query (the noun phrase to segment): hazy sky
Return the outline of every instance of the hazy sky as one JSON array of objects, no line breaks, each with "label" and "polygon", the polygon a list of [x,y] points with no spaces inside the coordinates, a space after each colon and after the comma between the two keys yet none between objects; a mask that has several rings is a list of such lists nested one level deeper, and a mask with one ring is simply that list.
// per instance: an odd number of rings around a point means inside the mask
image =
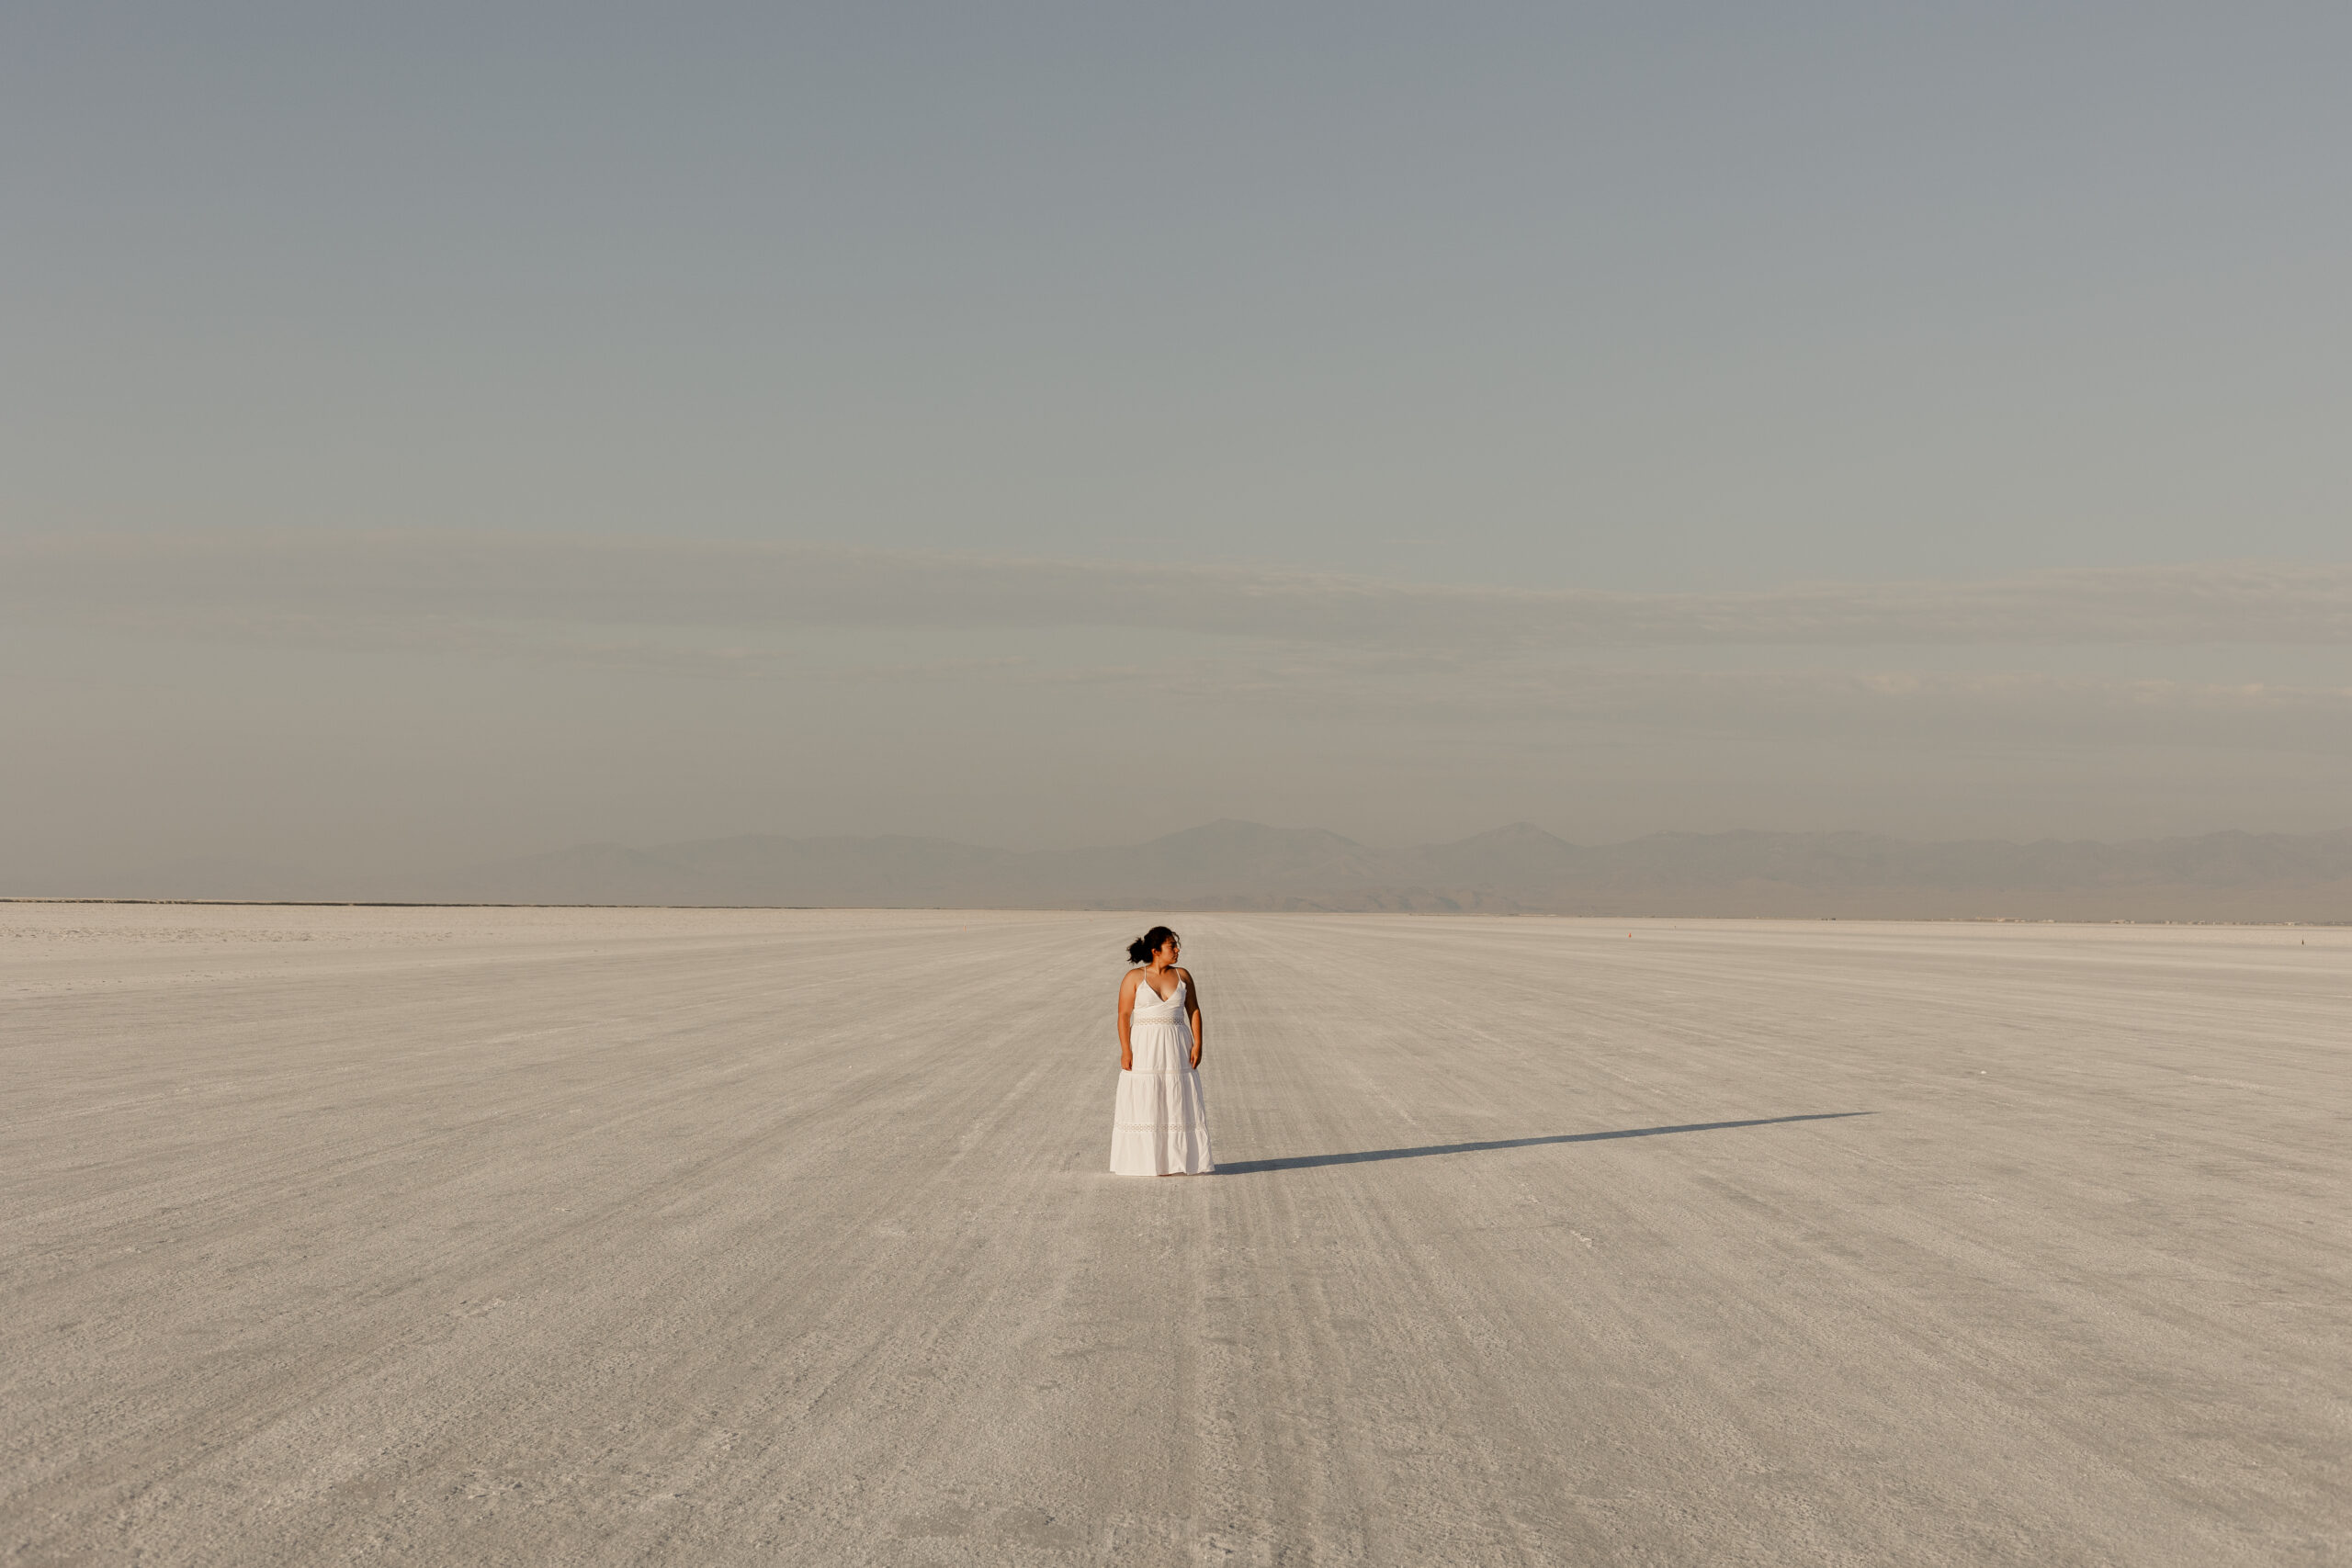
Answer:
[{"label": "hazy sky", "polygon": [[2352,12],[2337,6],[186,6],[26,4],[0,12],[0,690],[12,756],[0,779],[0,879],[43,881],[198,855],[352,867],[736,831],[921,831],[1016,844],[1125,840],[1227,814],[1411,841],[1528,818],[1577,839],[1745,826],[2022,836],[2352,827]]}]

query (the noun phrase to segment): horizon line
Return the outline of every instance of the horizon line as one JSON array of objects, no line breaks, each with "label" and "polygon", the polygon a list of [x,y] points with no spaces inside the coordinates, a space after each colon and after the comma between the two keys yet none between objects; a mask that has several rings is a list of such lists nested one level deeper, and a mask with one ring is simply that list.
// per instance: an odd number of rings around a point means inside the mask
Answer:
[{"label": "horizon line", "polygon": [[[1995,924],[2271,929],[2352,929],[2352,920],[2136,919],[2075,919],[2006,916],[1891,916],[1581,913],[1533,910],[1420,909],[1271,909],[1184,908],[1174,905],[1125,908],[1059,906],[691,904],[477,902],[421,900],[210,898],[0,895],[0,905],[35,904],[232,908],[451,909],[504,909],[926,914],[1036,914],[1146,915],[1160,912],[1257,918],[1301,918],[1484,919],[1585,921],[1602,924],[1696,922],[1845,923],[1861,925]],[[1586,1134],[1588,1138],[1625,1134]]]}]

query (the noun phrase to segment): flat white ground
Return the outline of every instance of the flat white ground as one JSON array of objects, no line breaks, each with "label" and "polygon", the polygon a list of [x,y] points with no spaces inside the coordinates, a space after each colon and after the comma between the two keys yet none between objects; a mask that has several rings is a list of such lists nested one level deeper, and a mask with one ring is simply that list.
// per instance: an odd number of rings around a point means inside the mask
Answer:
[{"label": "flat white ground", "polygon": [[1211,1021],[1205,1072],[1220,1176],[1149,1181],[1104,1175],[1115,1064],[1109,1013],[1131,916],[228,908],[0,905],[0,1561],[13,1562],[752,1563],[2334,1563],[2352,1560],[2352,931],[1315,917],[1182,917]]}]

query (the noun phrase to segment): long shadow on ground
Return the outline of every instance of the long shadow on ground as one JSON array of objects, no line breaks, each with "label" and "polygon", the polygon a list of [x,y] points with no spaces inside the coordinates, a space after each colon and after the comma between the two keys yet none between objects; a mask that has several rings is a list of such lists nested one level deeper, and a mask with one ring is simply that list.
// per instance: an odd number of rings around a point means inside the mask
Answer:
[{"label": "long shadow on ground", "polygon": [[1215,1168],[1219,1175],[1241,1174],[1544,1145],[1713,1131],[1868,1115],[1866,1111],[1803,1114],[1773,1118],[1664,1126],[1453,1144],[1218,1163]]}]

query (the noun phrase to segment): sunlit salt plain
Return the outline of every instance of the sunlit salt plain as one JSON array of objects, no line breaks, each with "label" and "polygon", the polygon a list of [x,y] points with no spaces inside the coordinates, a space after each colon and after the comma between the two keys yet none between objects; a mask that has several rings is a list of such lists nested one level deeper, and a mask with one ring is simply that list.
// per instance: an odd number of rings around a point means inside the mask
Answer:
[{"label": "sunlit salt plain", "polygon": [[1103,1175],[1115,1070],[1111,998],[1136,918],[1117,915],[200,908],[0,905],[5,1164],[0,1164],[0,1562],[220,1563],[2326,1563],[2352,1558],[2352,931],[2295,930],[1186,915],[1177,919],[1211,1020],[1204,1072],[1221,1175],[1151,1181]]}]

